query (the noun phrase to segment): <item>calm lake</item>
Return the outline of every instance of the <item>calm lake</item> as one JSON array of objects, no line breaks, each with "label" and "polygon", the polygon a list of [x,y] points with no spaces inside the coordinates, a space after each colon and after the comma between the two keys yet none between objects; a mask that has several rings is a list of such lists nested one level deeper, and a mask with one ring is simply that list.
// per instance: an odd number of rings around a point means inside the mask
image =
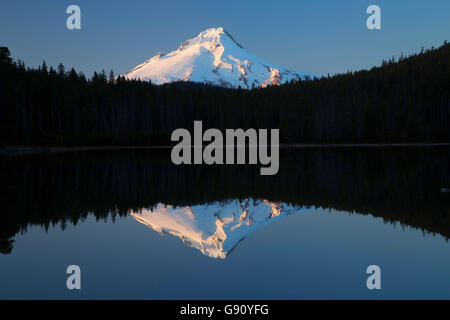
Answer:
[{"label": "calm lake", "polygon": [[[450,153],[450,147],[407,147],[373,148],[304,148],[280,150],[280,169],[276,176],[260,176],[260,165],[212,166],[176,166],[170,162],[170,150],[91,151],[40,155],[0,156],[0,194],[2,205],[0,212],[0,299],[104,299],[416,299],[450,299]],[[368,290],[366,269],[370,264],[381,267],[381,290]],[[66,267],[77,264],[81,269],[81,290],[68,290]]]}]

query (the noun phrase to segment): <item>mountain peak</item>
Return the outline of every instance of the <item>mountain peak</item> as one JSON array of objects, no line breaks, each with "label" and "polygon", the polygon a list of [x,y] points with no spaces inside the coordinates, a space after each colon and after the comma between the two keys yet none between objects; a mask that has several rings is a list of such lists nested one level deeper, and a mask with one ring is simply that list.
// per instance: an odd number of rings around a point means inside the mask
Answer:
[{"label": "mountain peak", "polygon": [[215,27],[217,28],[212,27],[214,28],[209,28],[201,32],[200,32],[198,36],[211,35],[219,35],[225,33],[225,29],[222,27]]},{"label": "mountain peak", "polygon": [[203,44],[207,43],[218,44],[222,44],[222,46],[228,37],[231,41],[235,44],[241,48],[243,48],[223,27],[218,27],[216,28],[210,28],[205,30],[201,32],[194,38],[186,41],[181,44],[178,49],[179,50],[191,45],[198,43],[202,43]]},{"label": "mountain peak", "polygon": [[162,84],[177,81],[188,81],[201,82],[231,88],[241,87],[249,89],[253,87],[265,87],[269,85],[278,85],[291,80],[304,79],[310,75],[303,73],[298,73],[272,64],[250,53],[242,46],[221,26],[204,30],[195,37],[184,42],[175,50],[167,54],[159,53],[150,59],[139,65],[123,76],[129,79],[139,79],[157,84]]},{"label": "mountain peak", "polygon": [[217,40],[219,40],[221,36],[225,33],[224,29],[221,27],[217,27],[219,28],[210,28],[203,31],[198,34],[195,38],[188,40],[189,41],[196,41],[194,40],[205,42]]}]

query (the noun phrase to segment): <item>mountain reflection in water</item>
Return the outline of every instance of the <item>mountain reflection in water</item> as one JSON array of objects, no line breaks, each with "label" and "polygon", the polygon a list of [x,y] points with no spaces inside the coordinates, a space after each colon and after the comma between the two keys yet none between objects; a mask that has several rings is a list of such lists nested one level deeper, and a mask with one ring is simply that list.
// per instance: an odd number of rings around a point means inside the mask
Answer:
[{"label": "mountain reflection in water", "polygon": [[156,230],[173,234],[209,256],[224,258],[240,240],[253,231],[283,216],[312,207],[380,217],[387,223],[399,223],[427,232],[440,234],[447,240],[450,236],[450,194],[440,190],[450,187],[450,149],[446,147],[423,147],[419,148],[320,148],[280,149],[280,170],[276,176],[260,176],[258,166],[245,165],[227,166],[177,166],[171,163],[169,150],[81,152],[59,154],[0,157],[0,199],[3,205],[0,220],[0,252],[8,254],[13,251],[15,234],[27,231],[28,226],[45,226],[75,224],[93,214],[98,220],[130,215]]},{"label": "mountain reflection in water", "polygon": [[207,256],[214,258],[225,258],[236,246],[241,241],[251,233],[279,219],[291,214],[308,211],[306,208],[294,207],[283,203],[249,199],[240,200],[234,199],[203,205],[176,207],[170,205],[158,204],[151,209],[142,209],[136,212],[131,210],[130,216],[161,234],[170,234],[179,238],[186,244],[197,249]]}]

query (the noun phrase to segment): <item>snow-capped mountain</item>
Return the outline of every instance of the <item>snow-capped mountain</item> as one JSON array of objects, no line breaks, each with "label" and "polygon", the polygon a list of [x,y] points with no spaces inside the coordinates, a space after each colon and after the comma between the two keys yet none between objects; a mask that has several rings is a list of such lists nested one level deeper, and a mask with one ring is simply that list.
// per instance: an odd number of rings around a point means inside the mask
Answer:
[{"label": "snow-capped mountain", "polygon": [[298,73],[270,63],[252,54],[234,40],[232,36],[221,27],[208,29],[202,32],[198,36],[183,43],[176,50],[166,54],[160,53],[126,73],[122,75],[129,79],[139,79],[151,82],[158,85],[175,81],[185,81],[202,82],[230,88],[240,87],[249,89],[253,87],[265,87],[269,85],[278,85],[293,80],[304,79],[312,76],[306,73]]},{"label": "snow-capped mountain", "polygon": [[174,207],[170,205],[159,204],[151,209],[143,209],[138,212],[130,212],[131,217],[161,234],[170,234],[179,238],[186,244],[199,250],[205,255],[214,258],[225,258],[234,248],[237,244],[254,231],[290,214],[309,211],[309,208],[300,208],[281,203],[275,203],[264,200],[245,199],[241,201],[237,200],[231,200],[203,205],[198,205],[187,207]]}]

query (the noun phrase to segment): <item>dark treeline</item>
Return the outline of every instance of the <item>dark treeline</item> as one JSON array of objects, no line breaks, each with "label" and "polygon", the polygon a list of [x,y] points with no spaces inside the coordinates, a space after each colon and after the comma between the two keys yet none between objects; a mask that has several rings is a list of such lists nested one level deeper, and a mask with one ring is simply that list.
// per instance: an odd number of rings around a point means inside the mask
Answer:
[{"label": "dark treeline", "polygon": [[450,237],[450,194],[441,192],[441,188],[450,188],[450,151],[448,147],[428,148],[359,149],[282,149],[280,156],[280,170],[276,176],[259,176],[259,166],[176,166],[171,163],[169,150],[148,151],[83,152],[54,155],[35,155],[11,157],[0,157],[0,199],[2,204],[0,230],[0,252],[6,253],[12,250],[14,235],[33,225],[48,227],[55,224],[77,223],[93,213],[97,219],[113,218],[119,215],[126,215],[129,209],[137,210],[160,203],[182,206],[200,204],[236,198],[267,199],[271,201],[281,201],[299,206],[313,206],[372,215],[383,218],[387,222],[395,222]]},{"label": "dark treeline", "polygon": [[7,48],[0,48],[0,145],[143,145],[170,144],[170,134],[176,127],[191,128],[194,120],[202,120],[205,128],[279,128],[281,141],[285,143],[450,142],[450,44],[445,44],[439,48],[428,50],[396,60],[384,61],[380,67],[308,81],[293,82],[277,87],[248,90],[233,90],[200,84],[186,83],[176,83],[160,86],[138,81],[128,81],[121,77],[115,79],[112,74],[107,76],[105,72],[97,73],[90,79],[72,69],[67,71],[62,64],[55,70],[46,66],[45,62],[37,69],[26,68],[22,62],[13,62]]}]

